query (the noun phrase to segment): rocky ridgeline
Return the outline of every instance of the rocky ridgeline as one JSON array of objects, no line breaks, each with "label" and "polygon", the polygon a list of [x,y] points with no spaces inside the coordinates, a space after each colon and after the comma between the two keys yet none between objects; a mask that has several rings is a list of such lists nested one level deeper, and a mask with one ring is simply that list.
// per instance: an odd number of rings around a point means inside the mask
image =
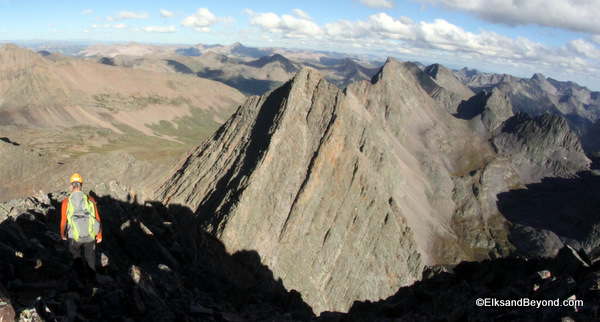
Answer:
[{"label": "rocky ridgeline", "polygon": [[159,203],[138,204],[136,196],[116,183],[95,186],[90,193],[96,198],[103,225],[104,241],[97,246],[97,273],[94,280],[76,269],[66,244],[59,237],[60,203],[67,194],[63,192],[43,193],[24,199],[17,199],[0,204],[0,320],[11,321],[16,317],[19,321],[130,320],[156,321],[207,320],[231,321],[252,320],[307,320],[314,315],[310,307],[304,304],[298,292],[287,292],[262,263],[254,251],[242,251],[231,255],[226,252],[222,244],[202,231],[193,218],[193,213],[184,207],[171,206],[167,209]]},{"label": "rocky ridgeline", "polygon": [[[159,191],[159,199],[187,205],[195,211],[206,230],[218,237],[231,252],[247,249],[256,249],[262,260],[288,288],[297,289],[317,312],[328,310],[346,310],[354,300],[392,295],[399,286],[409,284],[420,278],[423,263],[418,248],[426,247],[428,214],[419,209],[419,201],[427,204],[422,182],[416,182],[415,178],[423,176],[410,152],[401,150],[398,140],[405,136],[403,124],[407,124],[411,131],[419,131],[425,127],[418,123],[411,124],[410,119],[419,118],[430,125],[434,116],[416,106],[432,103],[418,85],[405,79],[412,79],[411,71],[394,61],[380,73],[378,87],[366,82],[353,84],[345,94],[312,69],[302,69],[291,82],[265,96],[250,98],[213,137],[193,151],[175,167],[176,173]],[[419,186],[415,201],[404,197],[407,193],[404,186]],[[416,235],[406,218],[410,215],[424,231]],[[385,87],[395,82],[404,87],[398,94]],[[408,208],[424,215],[403,214]],[[384,103],[390,107],[387,111],[380,108]],[[386,119],[390,127],[380,126]],[[416,143],[415,150],[421,149],[421,143]],[[398,105],[409,108],[403,111]]]}]

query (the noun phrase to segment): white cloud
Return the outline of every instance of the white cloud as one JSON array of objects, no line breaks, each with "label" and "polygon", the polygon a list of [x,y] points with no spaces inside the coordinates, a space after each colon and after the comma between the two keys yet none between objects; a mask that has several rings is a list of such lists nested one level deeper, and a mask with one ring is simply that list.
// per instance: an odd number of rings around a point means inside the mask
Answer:
[{"label": "white cloud", "polygon": [[574,52],[584,56],[595,60],[600,61],[600,50],[593,44],[582,39],[578,39],[568,42],[568,48]]},{"label": "white cloud", "polygon": [[179,31],[176,27],[172,26],[161,27],[159,26],[145,26],[147,27],[143,27],[133,30],[134,31],[141,31],[155,33],[175,33]]},{"label": "white cloud", "polygon": [[591,42],[593,42],[600,45],[600,35],[594,35],[591,40],[593,41]]},{"label": "white cloud", "polygon": [[190,16],[185,17],[181,22],[182,26],[187,27],[193,27],[195,31],[207,33],[211,31],[211,28],[219,22],[225,24],[231,24],[236,22],[232,17],[217,17],[211,12],[206,8],[199,8],[196,13]]},{"label": "white cloud", "polygon": [[115,17],[114,18],[110,16],[106,18],[110,21],[116,20],[135,19],[149,19],[149,17],[148,13],[141,11],[143,12],[136,13],[128,11],[122,11],[118,13],[117,13]]},{"label": "white cloud", "polygon": [[289,38],[303,38],[309,36],[319,36],[322,31],[318,25],[307,19],[299,18],[289,15],[283,15],[280,17],[273,13],[256,13],[250,10],[246,10],[246,13],[251,16],[250,25],[260,27],[264,30],[269,32],[282,33]]},{"label": "white cloud", "polygon": [[371,7],[378,9],[393,8],[395,3],[391,0],[359,0],[359,2],[366,6]]},{"label": "white cloud", "polygon": [[85,9],[81,11],[81,14],[84,15],[90,14],[94,11],[91,9]]},{"label": "white cloud", "polygon": [[447,9],[468,12],[493,23],[502,23],[512,25],[525,25],[531,23],[546,26],[561,28],[570,30],[587,32],[600,35],[600,24],[598,20],[600,13],[600,0],[482,0],[411,0],[416,2],[433,4]]},{"label": "white cloud", "polygon": [[298,18],[306,20],[312,20],[311,16],[306,13],[300,9],[294,9],[293,12]]},{"label": "white cloud", "polygon": [[172,18],[176,16],[176,14],[175,12],[171,12],[167,10],[163,9],[160,9],[160,16],[164,18]]},{"label": "white cloud", "polygon": [[425,59],[431,62],[451,62],[465,66],[487,66],[487,69],[498,69],[502,72],[516,71],[520,73],[526,71],[556,74],[559,68],[568,80],[569,73],[597,78],[595,74],[600,73],[600,51],[593,41],[600,41],[600,37],[594,37],[591,42],[580,39],[558,47],[546,45],[523,37],[511,38],[491,31],[470,32],[441,19],[430,22],[415,22],[405,17],[394,18],[384,13],[372,15],[363,20],[351,21],[341,20],[320,26],[311,21],[288,15],[277,15],[273,13],[257,13],[246,9],[252,26],[259,28],[272,40],[293,45],[302,45],[316,49],[354,52],[377,53],[382,56],[402,56],[420,60]]}]

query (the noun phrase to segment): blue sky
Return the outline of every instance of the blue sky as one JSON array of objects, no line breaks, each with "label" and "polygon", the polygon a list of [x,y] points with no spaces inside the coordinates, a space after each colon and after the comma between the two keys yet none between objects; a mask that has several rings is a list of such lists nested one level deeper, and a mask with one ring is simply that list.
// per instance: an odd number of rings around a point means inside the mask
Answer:
[{"label": "blue sky", "polygon": [[530,77],[537,72],[562,81],[571,80],[595,90],[600,90],[600,0],[351,0],[259,1],[111,1],[52,1],[0,0],[0,42],[31,40],[71,40],[84,39],[99,42],[126,42],[189,44],[231,44],[238,41],[247,46],[266,47],[290,47],[376,55],[384,59],[391,56],[401,61],[417,60],[426,64],[439,63],[451,68],[469,67],[488,72],[506,73],[522,77]]}]

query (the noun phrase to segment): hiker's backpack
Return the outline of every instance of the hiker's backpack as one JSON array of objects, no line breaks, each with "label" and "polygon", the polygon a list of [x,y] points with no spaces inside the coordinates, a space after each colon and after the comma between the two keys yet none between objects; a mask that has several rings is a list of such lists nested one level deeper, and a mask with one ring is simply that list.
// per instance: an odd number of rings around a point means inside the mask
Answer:
[{"label": "hiker's backpack", "polygon": [[89,242],[94,241],[96,236],[100,230],[100,223],[96,218],[95,207],[93,203],[86,194],[80,191],[76,191],[71,194],[68,199],[67,217],[68,227],[68,237],[73,239],[78,242]]}]

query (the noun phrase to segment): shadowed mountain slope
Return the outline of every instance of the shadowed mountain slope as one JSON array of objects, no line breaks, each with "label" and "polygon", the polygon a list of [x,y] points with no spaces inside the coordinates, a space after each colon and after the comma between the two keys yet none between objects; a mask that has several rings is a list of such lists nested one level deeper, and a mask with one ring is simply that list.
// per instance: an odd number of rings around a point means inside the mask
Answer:
[{"label": "shadowed mountain slope", "polygon": [[[347,313],[327,311],[316,317],[297,291],[285,289],[255,251],[245,250],[230,254],[219,241],[204,232],[189,208],[173,204],[167,207],[157,202],[146,202],[142,206],[136,196],[117,183],[96,185],[91,192],[97,201],[103,219],[104,241],[97,245],[97,275],[91,279],[72,258],[58,233],[60,201],[67,195],[62,191],[37,195],[0,204],[0,320],[86,320],[93,321],[122,320],[167,321],[177,320],[214,321],[250,320],[255,321],[385,321],[394,319],[427,321],[494,320],[529,321],[570,319],[593,320],[596,315],[599,274],[597,238],[584,244],[585,251],[563,246],[554,258],[512,257],[478,262],[463,262],[451,268],[429,267],[423,272],[423,279],[408,287],[402,287],[394,295],[379,301],[354,302]],[[546,180],[526,190],[514,191],[501,196],[502,209],[520,226],[525,223],[557,231],[582,232],[576,227],[580,224],[597,231],[597,221],[590,215],[597,206],[600,176],[571,180]],[[562,217],[563,224],[554,227],[548,225],[551,218],[571,210],[584,211],[571,220]],[[549,210],[549,218],[537,219],[530,215],[543,209]],[[557,200],[552,205],[539,202],[544,193]],[[492,300],[514,301],[515,305],[495,305]],[[538,246],[540,241],[532,240],[529,246]],[[569,189],[568,195],[560,192],[565,188]],[[530,305],[522,304],[525,298]]]}]

